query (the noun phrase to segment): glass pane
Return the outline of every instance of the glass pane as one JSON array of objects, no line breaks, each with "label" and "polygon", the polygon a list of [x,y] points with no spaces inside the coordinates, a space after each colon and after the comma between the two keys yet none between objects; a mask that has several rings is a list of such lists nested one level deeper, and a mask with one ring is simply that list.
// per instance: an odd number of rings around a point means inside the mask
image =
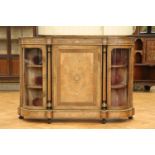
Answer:
[{"label": "glass pane", "polygon": [[119,84],[123,85],[127,84],[127,69],[125,68],[112,68],[111,75],[111,84],[114,85],[121,85]]},{"label": "glass pane", "polygon": [[0,54],[7,54],[7,40],[0,40]]},{"label": "glass pane", "polygon": [[147,33],[147,26],[141,26],[140,29],[140,33]]},{"label": "glass pane", "polygon": [[34,68],[36,67],[32,68],[30,67],[27,71],[27,77],[28,75],[27,82],[28,86],[42,86],[42,70],[38,68]]},{"label": "glass pane", "polygon": [[111,98],[111,103],[113,107],[125,106],[127,103],[127,89],[126,88],[122,88],[120,89],[113,89],[111,93],[112,99]]},{"label": "glass pane", "polygon": [[22,32],[20,27],[16,26],[15,27],[11,27],[11,54],[15,54],[19,55],[20,51],[18,38],[19,39],[21,36],[22,38]]},{"label": "glass pane", "polygon": [[18,39],[22,37],[33,37],[33,27],[31,26],[18,26],[14,27],[11,27],[11,39]]},{"label": "glass pane", "polygon": [[25,52],[26,52],[25,55],[25,63],[28,65],[42,65],[42,53],[41,49],[37,48],[30,48],[32,49],[28,48],[30,49],[27,48]]},{"label": "glass pane", "polygon": [[40,90],[36,90],[31,89],[27,90],[27,96],[28,94],[27,99],[26,105],[29,106],[37,106],[35,107],[39,106],[42,106],[43,105],[42,102],[43,104],[42,91]]},{"label": "glass pane", "polygon": [[127,96],[127,92],[128,72],[128,71],[129,53],[130,49],[122,48],[117,48],[112,50],[111,61],[112,65],[111,66],[111,106],[115,108],[117,107],[118,108],[122,106],[126,106],[128,103]]},{"label": "glass pane", "polygon": [[121,49],[117,48],[119,49],[114,49],[112,50],[112,54],[111,59],[112,65],[127,65],[128,63],[128,49]]},{"label": "glass pane", "polygon": [[20,27],[11,27],[11,39],[20,39],[18,38],[22,37],[22,31]]},{"label": "glass pane", "polygon": [[155,26],[152,26],[152,33],[155,33]]},{"label": "glass pane", "polygon": [[12,40],[11,43],[11,54],[18,54],[18,56],[20,52],[19,41],[17,40]]},{"label": "glass pane", "polygon": [[37,48],[26,48],[25,51],[25,62],[24,60],[25,66],[25,79],[27,96],[26,99],[26,105],[29,106],[37,106],[39,107],[43,105],[43,96],[42,92],[43,90],[42,86],[43,82],[42,75],[42,53],[41,49]]},{"label": "glass pane", "polygon": [[22,37],[33,37],[33,27],[32,26],[28,26],[26,27],[22,27]]},{"label": "glass pane", "polygon": [[0,39],[7,39],[7,28],[5,27],[1,27],[0,25]]}]

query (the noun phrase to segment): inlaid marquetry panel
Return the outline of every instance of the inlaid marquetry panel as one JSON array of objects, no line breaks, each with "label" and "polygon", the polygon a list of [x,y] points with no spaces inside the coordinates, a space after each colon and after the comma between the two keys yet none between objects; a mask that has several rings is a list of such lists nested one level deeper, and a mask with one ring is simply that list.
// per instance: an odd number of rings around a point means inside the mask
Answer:
[{"label": "inlaid marquetry panel", "polygon": [[53,57],[54,65],[52,66],[56,66],[54,69],[54,77],[55,82],[52,83],[56,84],[54,86],[54,100],[53,102],[56,109],[72,108],[79,109],[94,108],[98,108],[100,107],[101,99],[101,91],[99,83],[101,82],[100,70],[101,68],[101,48],[97,46],[54,46],[53,51]]}]

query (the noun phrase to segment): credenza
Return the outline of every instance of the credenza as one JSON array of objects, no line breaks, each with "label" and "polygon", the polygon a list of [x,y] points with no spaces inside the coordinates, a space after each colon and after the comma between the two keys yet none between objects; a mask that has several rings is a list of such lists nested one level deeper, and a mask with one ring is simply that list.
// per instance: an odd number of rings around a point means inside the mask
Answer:
[{"label": "credenza", "polygon": [[20,60],[20,105],[18,109],[19,119],[46,119],[49,123],[53,120],[63,119],[100,120],[104,123],[109,119],[132,119],[134,114],[134,110],[132,102],[133,76],[133,64],[134,60],[133,48],[134,42],[132,37],[128,36],[106,36],[102,37],[98,36],[48,36],[44,37],[22,38],[20,40],[21,49]]}]

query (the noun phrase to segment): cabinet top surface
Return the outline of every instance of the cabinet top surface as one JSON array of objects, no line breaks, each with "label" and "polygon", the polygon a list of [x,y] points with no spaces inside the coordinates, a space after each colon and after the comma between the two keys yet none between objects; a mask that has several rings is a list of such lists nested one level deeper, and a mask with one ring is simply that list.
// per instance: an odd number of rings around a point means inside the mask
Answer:
[{"label": "cabinet top surface", "polygon": [[59,44],[72,45],[133,45],[134,42],[132,41],[134,40],[132,36],[103,36],[105,37],[97,36],[47,36],[45,37],[30,37],[20,38],[20,44],[22,45],[26,44],[29,45],[36,44],[45,45],[56,44],[61,45]]}]

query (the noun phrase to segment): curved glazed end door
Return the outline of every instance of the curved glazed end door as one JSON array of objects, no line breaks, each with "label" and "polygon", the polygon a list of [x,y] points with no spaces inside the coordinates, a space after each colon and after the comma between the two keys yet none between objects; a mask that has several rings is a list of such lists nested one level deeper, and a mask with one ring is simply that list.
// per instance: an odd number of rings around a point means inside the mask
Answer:
[{"label": "curved glazed end door", "polygon": [[132,49],[130,47],[126,46],[121,47],[117,47],[113,46],[115,47],[110,47],[108,51],[108,66],[107,64],[108,70],[108,88],[107,86],[108,92],[108,97],[107,95],[108,103],[108,109],[119,109],[117,110],[126,109],[132,107],[132,84],[133,72],[132,74],[133,69],[131,65],[133,64],[131,61],[132,55],[131,57],[132,51],[131,53]]},{"label": "curved glazed end door", "polygon": [[99,46],[65,46],[61,45],[57,46],[55,45],[52,50],[53,54],[53,85],[54,83],[53,90],[53,108],[56,109],[100,109],[101,105],[101,47]]},{"label": "curved glazed end door", "polygon": [[45,64],[46,58],[46,51],[45,46],[33,45],[25,45],[23,49],[22,58],[22,69],[21,76],[23,83],[23,88],[21,88],[23,95],[24,93],[23,102],[23,107],[29,109],[46,109],[46,86],[46,62]]}]

